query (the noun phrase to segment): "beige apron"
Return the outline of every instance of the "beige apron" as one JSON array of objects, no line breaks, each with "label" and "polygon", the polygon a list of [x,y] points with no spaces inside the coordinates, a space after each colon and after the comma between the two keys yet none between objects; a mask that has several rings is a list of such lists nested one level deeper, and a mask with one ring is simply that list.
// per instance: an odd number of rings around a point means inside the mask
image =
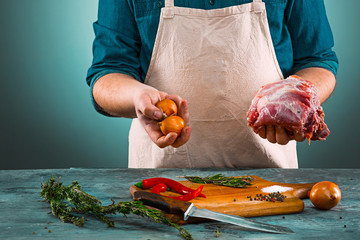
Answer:
[{"label": "beige apron", "polygon": [[283,79],[276,57],[270,34],[264,3],[260,0],[255,0],[251,3],[219,9],[207,10],[178,7],[174,7],[174,0],[165,0],[165,6],[161,11],[159,26],[152,57],[145,83],[169,94],[176,94],[187,100],[189,105],[190,123],[192,130],[190,140],[184,145],[178,148],[168,147],[161,149],[153,143],[137,119],[132,120],[129,138],[129,168],[215,168],[268,167],[297,168],[296,142],[292,141],[285,145],[273,144],[255,134],[247,124],[246,114],[252,99],[257,91],[262,85]]}]

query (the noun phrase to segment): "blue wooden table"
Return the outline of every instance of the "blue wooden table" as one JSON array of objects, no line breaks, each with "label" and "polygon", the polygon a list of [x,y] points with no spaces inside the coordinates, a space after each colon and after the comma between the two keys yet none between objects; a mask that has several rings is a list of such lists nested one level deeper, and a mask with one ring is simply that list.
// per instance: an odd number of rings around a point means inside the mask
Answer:
[{"label": "blue wooden table", "polygon": [[82,189],[102,200],[104,205],[111,204],[111,198],[116,201],[132,201],[128,190],[131,185],[143,179],[156,176],[177,179],[176,176],[193,175],[207,176],[222,173],[228,176],[257,175],[267,180],[290,183],[305,183],[322,181],[326,180],[336,182],[342,191],[342,199],[338,206],[328,211],[316,210],[308,199],[304,199],[306,209],[301,213],[297,214],[257,217],[252,219],[266,223],[290,227],[296,234],[274,234],[243,230],[239,227],[214,221],[196,224],[189,224],[184,226],[196,239],[215,238],[215,233],[219,230],[218,239],[353,239],[359,239],[360,229],[360,169],[246,169],[242,170],[226,169],[54,169],[50,170],[0,170],[0,239],[137,239],[181,239],[177,230],[131,214],[126,217],[121,215],[113,217],[116,226],[112,228],[94,218],[88,216],[84,226],[78,227],[69,223],[63,223],[50,213],[49,204],[43,201],[39,194],[41,190],[41,183],[52,177],[52,175],[61,176],[61,181],[67,185],[76,180],[82,185]]}]

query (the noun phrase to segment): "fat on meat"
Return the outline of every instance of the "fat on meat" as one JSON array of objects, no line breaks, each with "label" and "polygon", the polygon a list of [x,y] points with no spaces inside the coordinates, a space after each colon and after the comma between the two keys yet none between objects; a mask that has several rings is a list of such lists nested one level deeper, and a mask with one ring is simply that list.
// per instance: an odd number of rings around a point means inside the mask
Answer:
[{"label": "fat on meat", "polygon": [[252,127],[254,132],[257,133],[267,125],[279,125],[285,128],[289,135],[293,135],[295,132],[300,133],[300,132],[304,133],[310,144],[310,140],[325,140],[330,133],[328,128],[324,121],[324,114],[323,109],[320,104],[320,101],[317,90],[312,83],[297,76],[291,76],[283,80],[265,85],[260,88],[251,102],[247,115],[248,126]]}]

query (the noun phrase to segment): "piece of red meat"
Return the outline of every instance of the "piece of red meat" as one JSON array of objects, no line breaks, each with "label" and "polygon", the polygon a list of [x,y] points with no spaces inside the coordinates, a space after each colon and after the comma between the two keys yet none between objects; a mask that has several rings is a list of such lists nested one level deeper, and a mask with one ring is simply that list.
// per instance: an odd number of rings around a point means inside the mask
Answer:
[{"label": "piece of red meat", "polygon": [[285,128],[289,134],[293,134],[295,132],[303,132],[310,143],[310,140],[325,140],[330,132],[324,121],[324,113],[320,103],[317,90],[312,83],[297,76],[291,76],[286,79],[273,83],[268,84],[260,88],[253,99],[247,115],[248,125],[252,127],[255,133],[258,133],[265,125],[279,125]]}]

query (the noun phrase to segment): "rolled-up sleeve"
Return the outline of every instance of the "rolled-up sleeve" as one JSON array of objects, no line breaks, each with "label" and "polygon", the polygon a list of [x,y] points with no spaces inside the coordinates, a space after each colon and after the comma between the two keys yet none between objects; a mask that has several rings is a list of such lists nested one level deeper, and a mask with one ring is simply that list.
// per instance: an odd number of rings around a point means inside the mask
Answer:
[{"label": "rolled-up sleeve", "polygon": [[91,97],[95,108],[99,108],[94,101],[92,94],[92,89],[96,81],[101,77],[110,73],[123,73],[131,76],[140,81],[141,72],[139,56],[141,45],[140,37],[131,7],[127,0],[99,0],[98,15],[98,19],[93,25],[95,36],[93,44],[93,59],[91,67],[88,70],[86,80],[90,88]]},{"label": "rolled-up sleeve", "polygon": [[334,45],[334,41],[333,36],[327,17],[323,0],[292,0],[287,7],[288,14],[285,14],[289,17],[286,19],[289,33],[291,37],[293,48],[294,66],[293,64],[292,72],[294,73],[302,69],[310,67],[317,67],[324,68],[330,71],[335,75],[337,74],[338,66],[338,60],[336,54],[332,49]]}]

